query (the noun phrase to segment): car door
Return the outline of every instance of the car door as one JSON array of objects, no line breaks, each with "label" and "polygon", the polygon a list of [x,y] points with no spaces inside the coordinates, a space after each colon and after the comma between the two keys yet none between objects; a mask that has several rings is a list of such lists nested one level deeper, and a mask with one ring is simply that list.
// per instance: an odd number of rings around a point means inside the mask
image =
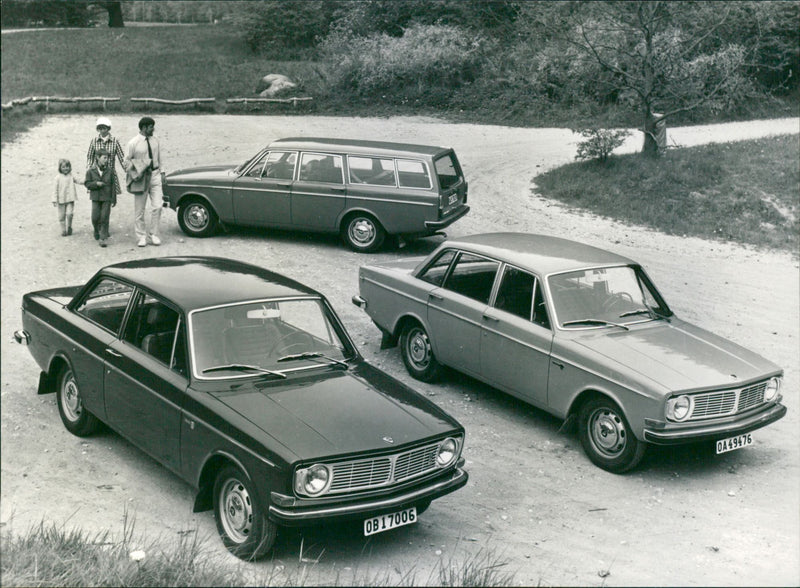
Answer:
[{"label": "car door", "polygon": [[459,252],[447,274],[441,287],[429,292],[428,297],[427,319],[430,326],[430,336],[434,353],[440,362],[467,373],[476,375],[480,375],[480,357],[481,331],[497,272],[500,264],[496,261],[471,253]]},{"label": "car door", "polygon": [[289,226],[291,222],[291,192],[297,153],[292,151],[269,151],[259,158],[241,175],[232,183],[232,196],[236,224],[260,226]]},{"label": "car door", "polygon": [[178,471],[180,466],[179,440],[183,399],[187,385],[185,331],[180,313],[165,302],[150,294],[138,291],[125,326],[122,338],[113,342],[107,350],[104,386],[108,423],[135,444],[169,468]]},{"label": "car door", "polygon": [[337,221],[346,204],[346,187],[344,181],[343,157],[337,154],[310,152],[302,152],[300,158],[298,177],[292,186],[291,203],[291,214],[292,226],[324,231],[334,231],[338,229]]},{"label": "car door", "polygon": [[73,346],[70,358],[75,379],[81,392],[82,400],[89,411],[105,420],[104,389],[104,366],[108,348],[118,336],[134,290],[130,285],[111,278],[102,278],[91,286],[73,308],[76,314]]},{"label": "car door", "polygon": [[489,383],[527,401],[546,407],[547,401],[550,355],[553,339],[540,281],[531,273],[505,264],[492,306],[484,312],[481,338],[480,361],[482,378]]}]

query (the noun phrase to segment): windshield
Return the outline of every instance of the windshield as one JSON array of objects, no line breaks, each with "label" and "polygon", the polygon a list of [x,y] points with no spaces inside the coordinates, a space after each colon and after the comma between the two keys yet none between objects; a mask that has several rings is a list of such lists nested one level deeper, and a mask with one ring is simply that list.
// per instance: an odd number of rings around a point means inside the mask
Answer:
[{"label": "windshield", "polygon": [[330,366],[340,369],[348,367],[342,360],[353,358],[350,346],[344,342],[320,299],[287,299],[244,303],[191,312],[189,320],[194,376],[203,379],[263,376],[283,377],[285,372]]},{"label": "windshield", "polygon": [[252,157],[243,162],[234,168],[234,173],[238,174],[246,168],[247,168],[249,164],[264,154],[265,150],[261,150]]},{"label": "windshield", "polygon": [[559,326],[569,328],[603,328],[653,320],[661,319],[671,314],[660,296],[640,269],[632,266],[621,266],[574,271],[550,276],[548,282],[554,310]]}]

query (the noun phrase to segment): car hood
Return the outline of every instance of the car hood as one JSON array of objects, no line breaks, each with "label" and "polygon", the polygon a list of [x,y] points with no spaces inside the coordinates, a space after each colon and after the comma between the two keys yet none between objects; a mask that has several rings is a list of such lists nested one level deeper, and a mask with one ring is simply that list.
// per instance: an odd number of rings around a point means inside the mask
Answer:
[{"label": "car hood", "polygon": [[660,388],[662,393],[735,386],[782,372],[779,366],[748,350],[726,339],[674,318],[671,323],[665,321],[632,327],[630,331],[604,332],[578,338],[575,342],[596,356],[602,356],[606,360],[599,360],[605,365],[615,365],[615,372],[627,373],[640,382],[650,383],[649,388]]},{"label": "car hood", "polygon": [[234,164],[220,165],[196,167],[182,169],[169,173],[166,177],[167,183],[175,183],[214,179],[231,179],[236,177],[232,170],[237,166]]},{"label": "car hood", "polygon": [[398,381],[368,365],[345,372],[336,371],[304,377],[290,376],[290,380],[248,385],[233,392],[215,394],[218,399],[302,459],[386,449],[461,430],[460,425],[442,410]]}]

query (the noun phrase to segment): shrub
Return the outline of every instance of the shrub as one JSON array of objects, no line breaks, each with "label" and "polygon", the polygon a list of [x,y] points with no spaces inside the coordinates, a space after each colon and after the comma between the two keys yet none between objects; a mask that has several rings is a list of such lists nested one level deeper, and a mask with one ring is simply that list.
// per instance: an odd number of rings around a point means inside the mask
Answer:
[{"label": "shrub", "polygon": [[622,145],[627,137],[631,134],[629,130],[612,130],[604,129],[591,128],[572,131],[580,134],[587,139],[578,143],[578,151],[575,158],[579,160],[596,159],[603,163],[607,161],[613,150]]}]

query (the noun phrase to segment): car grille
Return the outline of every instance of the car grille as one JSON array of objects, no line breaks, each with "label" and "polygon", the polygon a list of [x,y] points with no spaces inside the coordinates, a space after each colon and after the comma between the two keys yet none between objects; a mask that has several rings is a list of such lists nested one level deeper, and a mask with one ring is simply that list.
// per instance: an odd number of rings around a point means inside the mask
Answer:
[{"label": "car grille", "polygon": [[428,473],[436,469],[436,455],[439,443],[435,443],[398,454],[370,459],[359,460],[332,464],[332,479],[329,493],[339,493],[377,488],[402,482],[408,479]]},{"label": "car grille", "polygon": [[752,408],[764,402],[764,393],[767,381],[744,388],[698,394],[693,396],[694,403],[692,413],[689,418],[693,420],[732,415]]}]

